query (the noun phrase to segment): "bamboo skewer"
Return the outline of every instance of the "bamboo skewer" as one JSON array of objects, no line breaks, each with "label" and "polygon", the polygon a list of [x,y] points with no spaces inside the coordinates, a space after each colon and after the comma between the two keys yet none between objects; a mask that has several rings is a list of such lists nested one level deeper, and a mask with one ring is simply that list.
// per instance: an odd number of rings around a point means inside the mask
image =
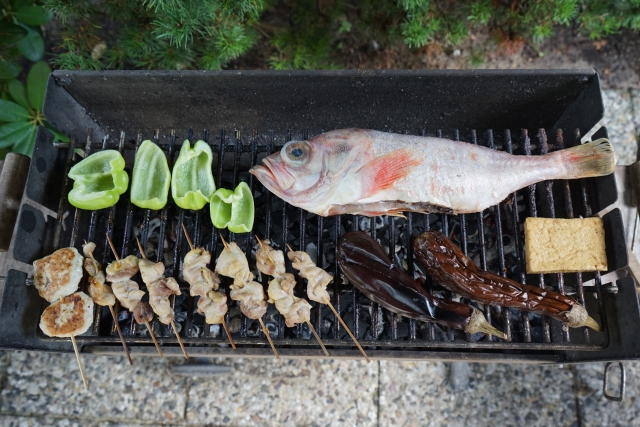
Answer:
[{"label": "bamboo skewer", "polygon": [[[176,336],[178,342],[182,350],[183,354],[186,359],[190,358],[189,357],[184,346],[176,327],[175,323],[172,319],[171,324],[171,325],[173,329]],[[146,255],[138,238],[136,237],[137,244],[141,253],[141,255],[143,259],[147,259]]]},{"label": "bamboo skewer", "polygon": [[[112,306],[109,307],[111,313],[118,332],[126,355],[128,359],[130,365],[133,365],[133,363],[121,329],[115,312]],[[91,259],[94,265],[94,268],[96,272],[98,271],[97,262],[93,256],[93,253],[90,253]],[[85,239],[85,246],[87,243]],[[110,238],[109,241],[110,243]]]},{"label": "bamboo skewer", "polygon": [[124,348],[125,353],[128,359],[130,365],[133,365],[133,363],[128,349],[121,329],[114,309],[113,306],[109,306],[110,311],[113,317],[115,325],[119,335]]},{"label": "bamboo skewer", "polygon": [[[158,352],[161,358],[162,356],[163,358],[163,354],[154,334],[152,329],[148,321],[145,321],[145,324],[151,337]],[[107,238],[108,242],[116,260],[119,260],[120,258],[108,234],[107,233]],[[119,331],[120,331],[119,323],[117,322],[117,318],[114,318],[114,320]]]},{"label": "bamboo skewer", "polygon": [[[310,322],[309,320],[305,320],[306,323],[310,329],[323,351],[326,356],[329,357],[329,354],[320,337],[313,326]],[[275,262],[268,251],[265,251],[267,255],[271,262],[275,265]],[[264,249],[263,242],[256,236],[255,236],[261,248]]]},{"label": "bamboo skewer", "polygon": [[[229,330],[225,320],[223,316],[222,318],[222,324],[225,331],[227,335],[231,345],[234,350],[236,349],[236,346],[234,341]],[[182,225],[183,231],[191,250],[195,249],[194,248],[192,241],[188,233],[184,224],[184,222]]]},{"label": "bamboo skewer", "polygon": [[[338,312],[330,301],[327,298],[324,302],[325,305],[328,305],[333,312],[336,317],[342,325],[356,345],[359,350],[368,363],[370,359],[367,355],[364,350],[359,343],[357,339],[353,334],[350,329],[346,324]],[[292,248],[287,244],[289,251],[294,252]]]},{"label": "bamboo skewer", "polygon": [[358,348],[368,363],[370,360],[356,338],[351,331],[333,305],[329,300],[325,300],[325,304],[329,306],[332,311],[347,332]]},{"label": "bamboo skewer", "polygon": [[[269,332],[264,323],[261,317],[258,318],[258,319],[261,326],[262,330],[266,337],[270,345],[275,356],[278,360],[280,359],[279,354],[270,336]],[[229,245],[221,234],[220,233],[220,237],[223,243],[225,250],[229,251],[230,253],[231,249]]]},{"label": "bamboo skewer", "polygon": [[80,370],[85,389],[89,389],[88,384],[81,360],[80,356],[75,339],[76,338],[72,335],[71,334],[71,339],[77,360]]},{"label": "bamboo skewer", "polygon": [[270,336],[269,332],[264,323],[261,317],[258,319],[264,333],[270,345],[275,356],[278,360],[280,359],[279,354]]}]

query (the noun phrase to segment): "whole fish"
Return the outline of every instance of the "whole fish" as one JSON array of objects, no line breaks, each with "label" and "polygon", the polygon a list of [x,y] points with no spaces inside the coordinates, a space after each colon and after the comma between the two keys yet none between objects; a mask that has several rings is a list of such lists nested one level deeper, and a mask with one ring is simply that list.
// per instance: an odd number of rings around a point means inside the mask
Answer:
[{"label": "whole fish", "polygon": [[289,141],[280,151],[263,159],[263,164],[254,166],[250,171],[269,190],[290,204],[322,216],[342,214],[355,214],[373,216],[388,214],[401,216],[402,211],[468,213],[479,212],[502,201],[511,193],[526,186],[545,180],[582,178],[607,175],[613,172],[615,164],[613,149],[608,140],[602,139],[539,156],[514,155],[467,143],[439,138],[395,134],[371,130],[343,129],[325,133],[306,141]]}]

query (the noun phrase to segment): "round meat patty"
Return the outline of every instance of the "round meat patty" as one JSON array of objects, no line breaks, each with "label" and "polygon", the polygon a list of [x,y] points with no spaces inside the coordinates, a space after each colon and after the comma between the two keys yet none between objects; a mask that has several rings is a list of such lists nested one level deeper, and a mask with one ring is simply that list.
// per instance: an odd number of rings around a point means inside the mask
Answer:
[{"label": "round meat patty", "polygon": [[45,309],[41,317],[40,326],[41,330],[47,335],[53,337],[69,337],[79,335],[87,331],[92,323],[94,303],[88,295],[82,292],[77,292],[70,295],[66,296],[55,302]]}]

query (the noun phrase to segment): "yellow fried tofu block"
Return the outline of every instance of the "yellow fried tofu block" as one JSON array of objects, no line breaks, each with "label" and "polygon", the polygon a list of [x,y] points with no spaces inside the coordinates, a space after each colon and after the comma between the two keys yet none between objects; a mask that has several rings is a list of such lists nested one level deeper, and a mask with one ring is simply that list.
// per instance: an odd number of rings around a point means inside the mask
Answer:
[{"label": "yellow fried tofu block", "polygon": [[595,217],[579,219],[564,219],[538,218],[528,217],[525,222],[525,246],[527,270],[528,274],[547,273],[557,273],[607,271],[607,263],[603,222],[601,218]]}]

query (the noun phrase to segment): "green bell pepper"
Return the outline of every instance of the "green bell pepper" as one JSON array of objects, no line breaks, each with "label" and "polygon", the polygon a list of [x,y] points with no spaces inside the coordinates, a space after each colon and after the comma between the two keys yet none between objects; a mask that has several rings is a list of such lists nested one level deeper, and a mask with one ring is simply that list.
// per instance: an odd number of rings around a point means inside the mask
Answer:
[{"label": "green bell pepper", "polygon": [[231,190],[223,188],[216,190],[211,199],[210,206],[210,213],[212,222],[215,227],[219,229],[227,228],[234,233],[244,233],[248,232],[252,229],[254,220],[254,202],[250,188],[245,182],[241,182],[232,193]]},{"label": "green bell pepper", "polygon": [[144,208],[155,210],[160,210],[166,205],[167,201],[169,188],[171,181],[171,175],[165,155],[163,152],[156,144],[149,140],[144,140],[140,146],[136,154],[134,166],[132,174],[131,197],[131,201],[134,205]]},{"label": "green bell pepper", "polygon": [[91,210],[103,209],[115,205],[128,186],[129,180],[128,173],[124,171],[125,161],[121,154],[114,150],[104,150],[88,156],[70,169],[68,175],[75,182],[68,196],[69,203],[80,209]]},{"label": "green bell pepper", "polygon": [[189,140],[185,140],[180,151],[179,156],[174,165],[172,173],[171,188],[172,196],[177,206],[184,209],[197,210],[201,210],[209,200],[216,189],[212,173],[212,160],[213,154],[209,145],[203,141],[197,141],[191,149]]}]

